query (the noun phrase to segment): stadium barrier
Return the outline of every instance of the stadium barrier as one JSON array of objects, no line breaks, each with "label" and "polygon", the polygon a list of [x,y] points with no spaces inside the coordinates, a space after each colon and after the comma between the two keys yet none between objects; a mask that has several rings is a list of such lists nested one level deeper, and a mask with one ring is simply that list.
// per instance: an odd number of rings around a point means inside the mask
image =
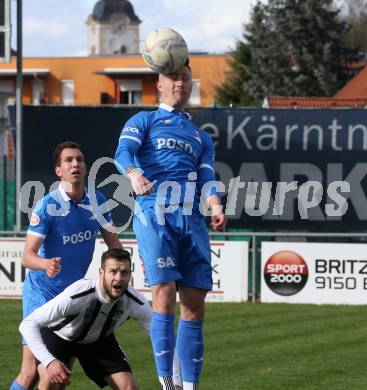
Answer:
[{"label": "stadium barrier", "polygon": [[[248,286],[247,282],[248,266],[248,242],[244,241],[217,241],[211,240],[212,264],[213,290],[207,294],[206,302],[243,302],[248,300]],[[138,290],[149,300],[152,298],[151,291],[146,282],[141,261],[138,254],[137,240],[121,240],[123,247],[131,253],[133,265],[133,285]],[[98,276],[101,255],[107,248],[103,240],[97,241],[93,260],[86,274],[87,277],[94,277]]]},{"label": "stadium barrier", "polygon": [[[207,301],[212,302],[243,302],[248,300],[248,287],[247,283],[248,267],[248,242],[244,241],[215,241],[211,241],[212,261],[213,289],[208,295]],[[22,289],[23,282],[26,276],[26,270],[21,264],[21,260],[25,239],[24,237],[0,238],[0,298],[20,298]],[[133,264],[133,285],[139,290],[149,299],[151,299],[151,293],[145,281],[144,275],[137,249],[137,241],[129,239],[122,239],[121,241],[126,249],[131,253]],[[101,253],[107,249],[103,240],[97,240],[93,259],[86,276],[91,278],[98,277],[98,271],[100,264]],[[129,231],[128,236],[132,235]]]},{"label": "stadium barrier", "polygon": [[[367,286],[367,260],[364,260],[367,249],[367,233],[353,232],[348,233],[338,232],[252,232],[249,253],[251,265],[252,282],[249,294],[250,301],[300,303],[308,303],[365,304],[367,300],[366,294]],[[226,232],[222,236],[244,236],[244,233]],[[257,257],[260,246],[261,262]],[[305,241],[318,241],[318,243]],[[261,285],[257,281],[261,279]]]},{"label": "stadium barrier", "polygon": [[[367,300],[367,260],[365,254],[367,250],[367,233],[265,232],[231,232],[211,233],[214,287],[212,293],[208,294],[208,302],[248,301],[307,303],[365,304]],[[22,285],[27,270],[20,264],[25,240],[25,232],[0,231],[0,255],[0,298],[20,298]],[[132,233],[128,231],[120,236],[128,238],[122,241],[133,257],[134,269],[134,284],[150,299],[150,292],[145,283],[143,272],[137,253],[137,246]],[[96,276],[101,252],[105,249],[103,242],[99,239],[96,245],[95,258],[88,272],[87,276]],[[251,283],[247,283],[250,276]],[[220,242],[214,239],[221,238]]]}]

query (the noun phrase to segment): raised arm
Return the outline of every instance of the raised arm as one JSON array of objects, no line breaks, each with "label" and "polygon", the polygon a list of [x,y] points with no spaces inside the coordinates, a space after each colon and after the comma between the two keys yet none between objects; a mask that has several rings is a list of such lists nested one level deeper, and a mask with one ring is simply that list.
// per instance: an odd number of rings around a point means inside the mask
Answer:
[{"label": "raised arm", "polygon": [[149,194],[152,190],[150,181],[145,177],[141,169],[136,166],[135,156],[140,148],[145,138],[148,128],[148,121],[146,113],[139,113],[131,118],[125,125],[122,130],[115,156],[115,164],[120,173],[121,173],[127,176],[131,182],[133,190],[136,195],[144,195]]}]

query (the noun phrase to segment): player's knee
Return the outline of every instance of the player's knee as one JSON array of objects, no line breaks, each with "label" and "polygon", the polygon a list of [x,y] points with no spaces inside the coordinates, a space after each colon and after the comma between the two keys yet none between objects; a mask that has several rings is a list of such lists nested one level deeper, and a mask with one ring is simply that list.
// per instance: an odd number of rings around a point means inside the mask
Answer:
[{"label": "player's knee", "polygon": [[30,376],[37,375],[37,366],[36,361],[33,355],[27,346],[24,346],[23,351],[22,362],[21,369],[21,373],[25,375],[26,376]]},{"label": "player's knee", "polygon": [[38,385],[37,390],[64,390],[66,389],[65,385],[55,384],[50,383],[52,382],[40,382]]},{"label": "player's knee", "polygon": [[205,312],[205,294],[201,291],[194,291],[191,289],[181,289],[180,292],[180,297],[181,317],[185,320],[194,321],[203,320]]},{"label": "player's knee", "polygon": [[136,383],[134,382],[130,383],[127,385],[128,386],[123,389],[126,390],[124,389],[128,390],[138,390],[138,387]]},{"label": "player's knee", "polygon": [[120,373],[113,374],[104,378],[105,381],[112,389],[117,390],[138,390],[138,387],[136,383],[133,375],[129,372],[118,372]]},{"label": "player's knee", "polygon": [[157,285],[152,287],[153,297],[153,310],[162,313],[174,313],[175,309],[176,299],[176,288],[174,282],[172,282],[162,285]]},{"label": "player's knee", "polygon": [[181,303],[181,316],[184,320],[193,321],[201,321],[204,319],[204,315],[205,311],[204,306],[200,305],[190,304],[191,305],[186,305]]},{"label": "player's knee", "polygon": [[114,386],[110,386],[114,389],[119,390],[138,390],[138,387],[135,381],[126,381],[122,384],[119,384]]},{"label": "player's knee", "polygon": [[175,303],[174,303],[167,301],[159,301],[157,302],[153,302],[153,310],[160,313],[174,313],[175,311]]}]

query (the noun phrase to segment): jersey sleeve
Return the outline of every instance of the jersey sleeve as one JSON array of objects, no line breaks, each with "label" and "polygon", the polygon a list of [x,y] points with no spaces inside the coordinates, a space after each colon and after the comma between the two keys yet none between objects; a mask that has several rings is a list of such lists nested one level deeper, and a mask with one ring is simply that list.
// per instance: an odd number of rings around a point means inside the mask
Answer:
[{"label": "jersey sleeve", "polygon": [[217,189],[214,183],[211,186],[210,183],[216,181],[214,165],[215,157],[215,150],[214,145],[210,137],[207,133],[203,132],[202,134],[203,146],[203,150],[200,157],[199,161],[198,170],[198,177],[197,181],[200,188],[202,188],[206,183],[206,196],[208,197],[212,195],[218,195]]},{"label": "jersey sleeve", "polygon": [[131,307],[131,311],[129,315],[129,317],[136,320],[143,328],[148,335],[149,335],[151,322],[152,310],[150,305],[143,295],[134,290],[134,294],[138,297],[141,302],[142,303],[138,303],[134,302],[134,303]]},{"label": "jersey sleeve", "polygon": [[141,146],[147,133],[149,127],[148,120],[148,112],[140,112],[128,120],[124,126],[121,132],[118,145],[115,156],[115,164],[120,173],[124,174],[127,168],[135,166],[134,157],[138,150]]},{"label": "jersey sleeve", "polygon": [[47,235],[50,227],[50,216],[47,211],[47,207],[48,203],[46,198],[42,198],[42,199],[38,201],[31,215],[28,229],[27,233],[40,237],[44,239]]},{"label": "jersey sleeve", "polygon": [[77,307],[78,300],[72,300],[71,296],[80,290],[80,285],[83,281],[78,281],[63,291],[63,292],[34,311],[21,322],[19,329],[35,357],[46,367],[54,360],[56,359],[48,350],[42,339],[41,328],[50,326],[51,324],[56,323],[71,315],[79,313],[81,308]]}]

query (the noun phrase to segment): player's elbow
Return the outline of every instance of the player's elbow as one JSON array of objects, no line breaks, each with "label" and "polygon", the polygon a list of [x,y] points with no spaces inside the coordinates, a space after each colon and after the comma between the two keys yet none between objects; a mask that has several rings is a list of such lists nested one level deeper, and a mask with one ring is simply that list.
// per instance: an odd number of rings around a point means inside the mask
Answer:
[{"label": "player's elbow", "polygon": [[24,255],[23,255],[21,260],[21,264],[25,267],[27,267],[28,262],[27,261]]},{"label": "player's elbow", "polygon": [[129,152],[125,147],[121,146],[116,150],[115,156],[114,163],[118,171],[122,174],[124,173],[124,169],[125,161],[126,157],[131,157],[129,156],[130,154]]},{"label": "player's elbow", "polygon": [[[104,229],[100,231],[101,232],[104,240],[109,249],[114,248],[118,248],[123,249],[123,247],[121,243],[117,234],[113,232],[109,232]],[[113,224],[111,224],[111,227],[113,227]]]},{"label": "player's elbow", "polygon": [[28,259],[29,257],[29,256],[28,252],[24,251],[21,261],[21,262],[24,267],[29,268],[30,263]]},{"label": "player's elbow", "polygon": [[121,164],[118,158],[118,155],[116,154],[114,162],[115,166],[120,174],[123,174],[124,172],[123,166]]},{"label": "player's elbow", "polygon": [[23,336],[25,324],[24,323],[24,319],[20,324],[18,329],[22,336]]}]

